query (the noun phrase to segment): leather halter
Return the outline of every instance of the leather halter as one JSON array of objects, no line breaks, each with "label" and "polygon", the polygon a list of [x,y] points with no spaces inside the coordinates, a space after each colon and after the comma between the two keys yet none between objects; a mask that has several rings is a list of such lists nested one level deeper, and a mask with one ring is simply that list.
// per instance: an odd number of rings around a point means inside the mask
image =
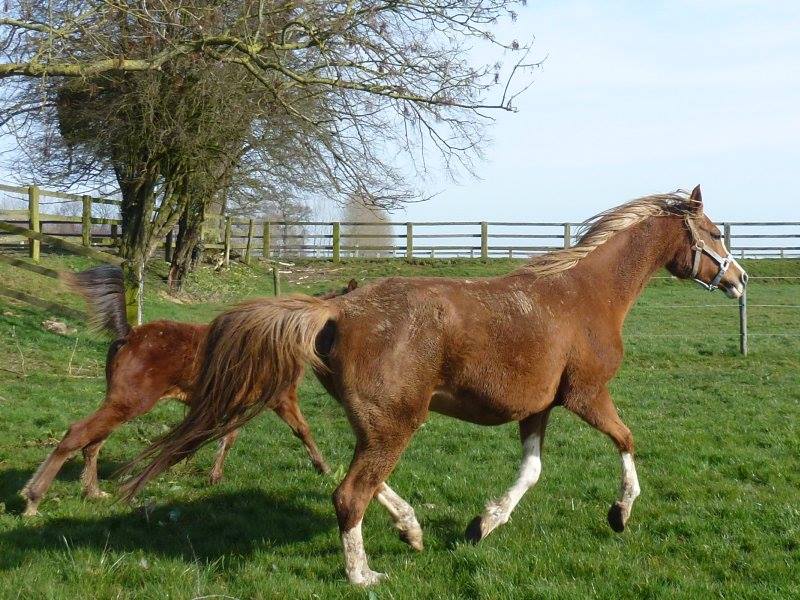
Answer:
[{"label": "leather halter", "polygon": [[[693,244],[692,249],[694,253],[691,278],[702,287],[710,291],[716,290],[721,280],[734,260],[730,253],[726,247],[727,254],[724,258],[707,246],[703,240],[698,237],[693,220],[687,215],[685,220],[691,234]],[[706,283],[697,277],[700,267],[702,256],[704,253],[708,256],[719,266],[718,271],[714,278],[710,282]]]}]

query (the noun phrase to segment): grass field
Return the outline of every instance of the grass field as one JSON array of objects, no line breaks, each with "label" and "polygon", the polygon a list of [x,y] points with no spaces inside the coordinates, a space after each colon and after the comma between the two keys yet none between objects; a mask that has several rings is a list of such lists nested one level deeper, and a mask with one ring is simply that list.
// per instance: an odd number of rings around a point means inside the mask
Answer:
[{"label": "grass field", "polygon": [[[464,527],[489,498],[501,494],[516,476],[520,451],[515,426],[484,428],[433,415],[413,440],[389,483],[414,505],[426,536],[426,550],[418,555],[396,538],[389,516],[378,506],[369,507],[363,531],[372,568],[390,573],[390,580],[368,592],[347,585],[330,495],[349,461],[354,440],[340,407],[309,377],[301,388],[302,407],[336,476],[327,479],[313,473],[302,447],[276,417],[268,413],[248,426],[229,456],[224,482],[213,488],[205,484],[214,449],[208,448],[149,485],[141,501],[155,504],[153,513],[112,501],[88,502],[80,497],[80,459],[68,463],[40,507],[43,516],[23,521],[18,491],[72,421],[92,411],[102,399],[106,340],[89,336],[79,321],[76,334],[61,336],[43,331],[40,323],[51,314],[0,299],[0,598],[601,598],[800,598],[800,308],[759,308],[758,304],[800,305],[800,280],[753,280],[750,290],[751,355],[738,355],[736,303],[688,284],[658,279],[648,287],[626,324],[626,360],[611,388],[621,415],[634,433],[642,492],[625,533],[613,534],[604,519],[619,485],[618,456],[608,440],[564,410],[554,410],[547,433],[541,481],[522,501],[509,522],[476,547],[462,543]],[[271,280],[261,268],[237,266],[221,276],[202,269],[177,303],[167,298],[157,272],[147,284],[146,319],[209,320],[226,302],[271,291]],[[514,267],[511,261],[441,261],[408,265],[400,261],[301,264],[289,277],[285,290],[316,291],[344,284],[351,276],[362,280],[393,274],[459,276],[501,275]],[[178,403],[166,403],[112,435],[101,456],[101,477],[106,477],[184,414]],[[78,300],[56,289],[53,282],[0,265],[2,283],[80,307]],[[745,265],[752,276],[800,275],[799,261],[755,261]],[[90,264],[78,258],[45,257],[43,263],[54,268],[84,268]],[[105,490],[115,491],[116,481],[102,480]]]}]

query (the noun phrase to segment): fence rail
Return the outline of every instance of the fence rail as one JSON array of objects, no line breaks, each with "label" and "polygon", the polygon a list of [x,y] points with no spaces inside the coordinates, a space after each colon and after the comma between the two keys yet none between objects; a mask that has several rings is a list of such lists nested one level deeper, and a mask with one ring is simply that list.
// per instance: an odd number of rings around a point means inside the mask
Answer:
[{"label": "fence rail", "polygon": [[[232,252],[240,254],[245,263],[256,257],[289,257],[326,258],[336,261],[346,258],[376,257],[389,258],[522,258],[560,248],[568,248],[578,241],[582,224],[575,222],[508,221],[362,222],[286,221],[266,221],[235,216],[207,215],[203,227],[203,239],[207,249],[222,251],[227,263]],[[121,206],[120,200],[44,190],[35,186],[23,187],[0,184],[0,192],[13,194],[18,204],[27,204],[27,209],[0,210],[0,222],[26,226],[32,230],[63,239],[80,238],[83,246],[114,247],[119,238],[122,223],[119,219],[93,215],[95,205]],[[800,258],[800,222],[782,221],[724,221],[717,224],[724,233],[726,245],[737,258]],[[80,215],[58,215],[41,212],[40,207],[60,203],[80,203]],[[32,257],[38,256],[38,241],[12,235],[0,235],[0,246],[29,244]],[[171,253],[171,235],[163,243],[167,258]],[[56,198],[57,202],[46,202],[41,199]]]},{"label": "fence rail", "polygon": [[[267,257],[274,256],[342,259],[364,257],[404,258],[408,259],[425,257],[438,258],[466,257],[475,258],[525,258],[532,255],[574,245],[580,237],[582,223],[524,222],[397,222],[383,223],[341,222],[254,221],[251,228],[248,220],[228,218],[224,221],[216,219],[207,220],[207,230],[217,230],[225,251],[244,249],[249,246],[251,250]],[[737,258],[800,258],[800,222],[730,222],[717,223],[724,234],[726,245]],[[359,227],[359,232],[350,232],[352,227]]]}]

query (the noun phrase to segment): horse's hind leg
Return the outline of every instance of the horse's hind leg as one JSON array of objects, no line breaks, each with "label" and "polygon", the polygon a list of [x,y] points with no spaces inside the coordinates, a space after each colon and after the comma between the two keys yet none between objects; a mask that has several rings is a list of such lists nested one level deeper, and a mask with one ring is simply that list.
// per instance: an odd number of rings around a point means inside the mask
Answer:
[{"label": "horse's hind leg", "polygon": [[416,550],[421,551],[424,549],[423,542],[422,530],[416,517],[413,507],[409,504],[385,483],[382,483],[374,497],[386,508],[393,520],[402,540]]},{"label": "horse's hind leg", "polygon": [[105,442],[106,438],[99,441],[91,443],[83,448],[84,466],[81,477],[81,481],[83,486],[83,492],[86,498],[93,499],[99,499],[109,497],[108,493],[104,492],[99,488],[98,479],[98,469],[97,465],[99,452]]},{"label": "horse's hind leg", "polygon": [[[333,494],[333,501],[337,516],[345,559],[345,567],[349,581],[354,584],[367,586],[379,582],[385,575],[371,570],[368,564],[361,531],[364,512],[371,499],[379,490],[385,494],[382,484],[388,477],[417,427],[423,420],[427,405],[403,404],[403,411],[393,410],[385,403],[385,414],[377,414],[377,410],[369,411],[369,418],[363,418],[360,410],[362,403],[356,399],[348,403],[348,415],[357,437],[357,441],[353,459],[345,477]],[[377,403],[370,403],[368,408],[377,409]]]},{"label": "horse's hind leg", "polygon": [[633,503],[640,493],[640,488],[633,458],[633,438],[629,429],[620,419],[607,389],[602,389],[596,396],[593,402],[586,404],[582,403],[575,405],[569,402],[564,403],[566,407],[577,414],[588,423],[610,437],[620,453],[622,475],[618,499],[611,507],[608,513],[608,523],[615,532],[622,532],[630,515]]},{"label": "horse's hind leg", "polygon": [[37,514],[39,504],[56,475],[66,461],[70,458],[79,450],[94,442],[102,442],[118,425],[124,421],[113,408],[106,405],[88,417],[71,425],[64,437],[58,445],[40,466],[26,485],[20,492],[27,503],[23,516],[32,516]]},{"label": "horse's hind leg", "polygon": [[330,469],[321,453],[316,445],[310,429],[300,410],[295,388],[290,388],[284,396],[273,408],[277,415],[289,425],[293,432],[303,443],[316,470],[322,474],[326,474],[330,473]]},{"label": "horse's hind leg", "polygon": [[507,523],[511,513],[528,489],[535,485],[541,473],[541,451],[543,439],[549,413],[549,409],[523,419],[519,424],[523,453],[522,461],[517,479],[500,499],[490,501],[486,506],[482,515],[474,518],[468,526],[465,535],[468,541],[476,543],[485,537],[498,526]]},{"label": "horse's hind leg", "polygon": [[239,434],[239,428],[230,432],[221,438],[215,460],[215,462],[210,475],[210,484],[215,485],[222,479],[223,473],[223,466],[226,456]]}]

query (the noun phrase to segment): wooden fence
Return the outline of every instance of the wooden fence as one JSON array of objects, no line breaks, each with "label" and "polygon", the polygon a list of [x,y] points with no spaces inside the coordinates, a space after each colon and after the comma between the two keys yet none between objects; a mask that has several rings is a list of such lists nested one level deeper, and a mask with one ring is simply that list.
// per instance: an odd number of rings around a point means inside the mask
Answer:
[{"label": "wooden fence", "polygon": [[[396,223],[265,221],[217,216],[206,220],[206,231],[216,230],[221,243],[205,246],[222,250],[227,258],[232,250],[240,251],[245,262],[249,263],[253,255],[291,257],[327,258],[337,262],[342,259],[365,257],[404,258],[522,258],[560,248],[568,248],[577,242],[581,232],[582,223],[524,222],[412,222]],[[800,257],[800,222],[723,222],[717,224],[724,233],[726,245],[737,258]],[[383,229],[391,227],[391,233],[379,232],[372,234],[362,231],[371,227]],[[358,227],[358,233],[348,233],[350,227]]]},{"label": "wooden fence", "polygon": [[[47,234],[62,241],[80,237],[82,247],[99,246],[115,246],[119,236],[121,221],[117,219],[92,216],[93,206],[121,206],[120,200],[43,190],[36,186],[20,187],[0,184],[0,191],[12,195],[18,202],[26,200],[27,209],[0,209],[0,221],[18,226],[27,225],[27,229],[33,232]],[[0,237],[0,245],[11,246],[28,245],[31,259],[38,260],[40,251],[40,240],[17,233],[5,231],[6,235]],[[78,203],[81,208],[81,216],[42,212],[42,198],[52,198],[57,200],[53,204]]]},{"label": "wooden fence", "polygon": [[[238,254],[246,264],[254,257],[289,257],[326,258],[335,261],[348,258],[371,257],[396,258],[521,258],[574,244],[579,237],[581,222],[396,222],[386,223],[356,222],[268,221],[231,216],[207,215],[203,235],[205,248],[220,251],[227,263],[232,254]],[[0,221],[28,226],[29,230],[47,233],[63,239],[80,238],[82,246],[102,246],[113,248],[119,236],[121,223],[119,219],[93,216],[93,209],[99,206],[116,208],[121,204],[120,200],[42,190],[35,186],[19,187],[0,184],[0,191],[14,195],[18,204],[27,204],[25,209],[0,210]],[[725,221],[717,224],[724,233],[726,245],[737,258],[800,257],[800,222],[757,222]],[[80,215],[56,215],[41,211],[43,197],[62,203],[74,203],[74,213],[80,205]],[[19,236],[0,236],[0,245],[18,245],[30,242]],[[169,235],[162,243],[168,261],[171,254],[173,235]],[[30,244],[32,257],[38,252],[38,241]]]}]

